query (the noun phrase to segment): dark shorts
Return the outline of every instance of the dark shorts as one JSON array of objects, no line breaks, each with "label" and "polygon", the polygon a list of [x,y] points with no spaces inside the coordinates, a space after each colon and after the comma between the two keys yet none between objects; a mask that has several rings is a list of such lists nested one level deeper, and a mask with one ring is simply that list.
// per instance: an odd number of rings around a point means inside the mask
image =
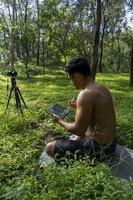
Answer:
[{"label": "dark shorts", "polygon": [[92,158],[96,158],[98,160],[105,158],[108,158],[112,156],[115,150],[116,146],[116,141],[114,140],[111,144],[107,145],[101,145],[97,143],[98,142],[92,140],[88,138],[86,138],[81,141],[73,140],[69,139],[65,140],[57,140],[55,144],[55,147],[54,152],[55,158],[60,159],[65,157],[66,158],[70,159],[74,159],[78,160],[87,156],[92,159]]}]

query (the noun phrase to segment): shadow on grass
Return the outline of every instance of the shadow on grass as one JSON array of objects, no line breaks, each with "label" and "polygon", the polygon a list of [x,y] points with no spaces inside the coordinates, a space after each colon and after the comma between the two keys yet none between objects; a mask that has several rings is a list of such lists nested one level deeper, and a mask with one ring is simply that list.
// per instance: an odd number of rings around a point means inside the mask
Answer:
[{"label": "shadow on grass", "polygon": [[18,80],[23,81],[26,83],[38,83],[36,82],[45,83],[50,83],[54,84],[58,86],[58,85],[60,86],[65,83],[64,82],[68,83],[66,82],[70,83],[69,82],[68,78],[61,74],[59,76],[59,72],[58,74],[54,74],[54,75],[49,74],[41,76],[33,76],[28,79],[27,78],[26,76],[20,76],[19,75]]},{"label": "shadow on grass", "polygon": [[125,146],[126,143],[126,147],[133,149],[133,126],[131,126],[123,123],[121,124],[117,124],[117,140],[119,144],[120,142],[120,144]]},{"label": "shadow on grass", "polygon": [[100,79],[100,82],[105,83],[105,85],[113,90],[125,92],[128,90],[130,91],[131,89],[131,92],[133,88],[129,86],[129,80],[127,78],[127,74],[103,74],[105,75],[97,78],[99,78],[98,82]]},{"label": "shadow on grass", "polygon": [[[53,84],[57,86],[57,87],[60,86],[60,87],[66,85],[71,85],[69,80],[65,74],[66,73],[62,70],[50,70],[47,74],[47,71],[45,75],[41,75],[31,76],[28,80],[26,76],[20,76],[19,75],[18,80],[23,81],[26,83],[37,83],[37,82],[49,84]],[[101,81],[103,85],[105,85],[112,90],[114,90],[120,92],[132,91],[133,89],[133,88],[129,86],[129,81],[127,79],[127,74],[105,74],[104,76],[102,75],[98,77],[98,82],[100,83]]]}]

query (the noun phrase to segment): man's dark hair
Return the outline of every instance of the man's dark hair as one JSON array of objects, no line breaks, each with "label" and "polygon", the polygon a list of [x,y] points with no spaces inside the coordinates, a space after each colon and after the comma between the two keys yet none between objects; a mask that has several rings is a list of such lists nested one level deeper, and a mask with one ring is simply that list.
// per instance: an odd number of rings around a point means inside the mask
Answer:
[{"label": "man's dark hair", "polygon": [[90,67],[86,59],[82,57],[78,56],[79,57],[76,57],[70,60],[65,66],[65,71],[69,74],[71,75],[77,72],[78,73],[80,73],[84,75],[89,75],[90,77],[91,73]]}]

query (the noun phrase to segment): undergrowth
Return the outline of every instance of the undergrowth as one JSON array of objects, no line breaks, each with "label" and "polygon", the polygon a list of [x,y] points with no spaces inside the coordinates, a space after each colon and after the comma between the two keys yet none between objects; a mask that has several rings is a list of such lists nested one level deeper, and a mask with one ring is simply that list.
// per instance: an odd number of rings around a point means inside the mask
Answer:
[{"label": "undergrowth", "polygon": [[[32,199],[43,200],[55,200],[68,199],[72,200],[107,199],[119,199],[124,200],[129,199],[133,199],[133,192],[127,190],[127,189],[119,180],[112,176],[108,167],[104,164],[100,164],[94,167],[91,166],[86,162],[81,161],[62,166],[57,165],[53,163],[43,167],[39,162],[39,157],[49,139],[50,132],[54,132],[55,137],[64,136],[68,137],[68,133],[58,125],[53,123],[52,119],[50,117],[45,111],[50,105],[57,102],[67,107],[67,101],[78,94],[71,85],[67,77],[61,69],[54,71],[54,70],[46,69],[46,75],[37,75],[28,80],[23,76],[18,76],[18,86],[27,105],[28,109],[24,111],[22,115],[15,110],[15,97],[13,93],[6,115],[5,112],[5,108],[7,103],[6,76],[0,75],[0,82],[1,86],[0,91],[0,150],[0,199],[6,200],[9,199],[28,200]],[[132,104],[133,94],[132,88],[128,87],[128,75],[126,74],[113,75],[109,74],[104,74],[102,75],[97,75],[97,81],[110,89],[113,96],[117,119],[117,140],[123,145],[130,148],[133,148],[133,127],[132,118],[133,108]],[[67,118],[67,120],[73,120],[74,114],[72,110],[70,114]],[[133,187],[132,183],[130,183],[132,188]],[[8,92],[9,94],[10,86]]]}]

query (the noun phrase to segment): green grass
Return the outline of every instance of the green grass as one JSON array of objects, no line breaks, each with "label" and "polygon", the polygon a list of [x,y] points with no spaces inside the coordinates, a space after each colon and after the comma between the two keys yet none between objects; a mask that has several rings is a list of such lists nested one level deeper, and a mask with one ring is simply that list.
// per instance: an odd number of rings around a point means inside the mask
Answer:
[{"label": "green grass", "polygon": [[[6,115],[5,112],[4,114],[7,101],[7,91],[6,89],[7,81],[5,76],[0,75],[0,139],[0,199],[9,199],[28,200],[32,199],[47,200],[55,200],[70,199],[75,200],[104,199],[119,199],[124,200],[129,199],[133,199],[133,192],[127,192],[127,189],[115,177],[111,176],[110,171],[105,164],[100,164],[95,167],[91,167],[85,162],[76,162],[68,167],[64,166],[58,166],[55,164],[51,164],[48,166],[41,166],[38,160],[46,142],[44,139],[46,135],[46,129],[51,129],[58,135],[59,132],[64,132],[64,135],[68,134],[58,125],[53,123],[51,119],[45,111],[46,108],[56,102],[66,106],[68,100],[77,94],[77,93],[62,70],[50,70],[46,69],[46,75],[41,75],[35,76],[28,80],[23,76],[18,76],[18,85],[24,98],[28,108],[23,115],[19,114],[14,108],[14,96],[12,96],[9,109]],[[128,85],[128,74],[104,74],[97,76],[97,81],[110,89],[112,93],[117,116],[117,138],[120,143],[128,147],[133,148],[133,127],[132,118],[133,108],[132,104],[133,94],[133,90]],[[68,117],[68,120],[73,119],[73,110]]]}]

